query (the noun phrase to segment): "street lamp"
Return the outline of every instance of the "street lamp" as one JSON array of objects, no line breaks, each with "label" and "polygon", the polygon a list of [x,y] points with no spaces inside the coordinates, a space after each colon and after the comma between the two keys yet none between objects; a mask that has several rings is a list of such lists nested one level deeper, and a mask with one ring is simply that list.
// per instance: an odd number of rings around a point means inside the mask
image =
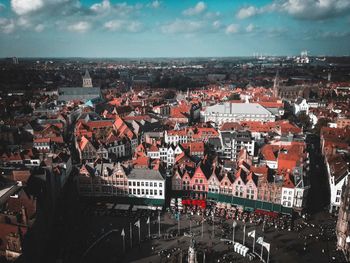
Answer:
[{"label": "street lamp", "polygon": [[232,226],[233,228],[232,239],[233,245],[234,243],[235,229],[236,225],[237,227],[237,222],[235,221],[234,220]]}]

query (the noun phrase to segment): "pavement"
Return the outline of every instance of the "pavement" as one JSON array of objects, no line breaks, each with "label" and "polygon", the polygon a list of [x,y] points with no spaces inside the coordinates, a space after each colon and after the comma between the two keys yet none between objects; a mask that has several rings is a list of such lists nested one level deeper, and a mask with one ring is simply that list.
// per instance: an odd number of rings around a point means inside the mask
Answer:
[{"label": "pavement", "polygon": [[[76,219],[80,222],[71,231],[69,237],[62,246],[62,262],[73,263],[84,262],[88,263],[97,262],[137,262],[141,263],[158,262],[182,262],[180,258],[185,262],[191,238],[183,235],[190,232],[190,218],[184,214],[180,218],[180,235],[164,239],[164,234],[178,234],[178,223],[170,212],[161,213],[161,232],[162,238],[158,239],[158,230],[157,213],[153,213],[151,220],[151,235],[154,239],[148,240],[148,226],[146,222],[149,215],[142,214],[131,216],[112,215],[108,212],[104,215],[94,215],[93,211],[100,208],[89,207],[83,204]],[[262,233],[262,225],[256,226],[247,222],[246,233],[255,229],[258,237],[263,236],[265,242],[271,243],[270,262],[344,262],[342,254],[335,250],[336,238],[334,233],[335,219],[325,211],[312,215],[311,220],[305,221],[299,218],[295,223],[306,226],[299,231],[277,230],[273,227],[267,228]],[[196,243],[198,262],[203,262],[205,252],[205,262],[249,262],[249,260],[234,252],[231,244],[221,241],[221,238],[232,239],[232,220],[226,220],[214,226],[214,238],[212,234],[213,228],[209,221],[203,223],[203,238],[201,223],[195,223],[201,221],[201,216],[191,216],[191,227]],[[243,223],[238,221],[235,230],[235,241],[243,243]],[[112,230],[114,230],[88,251],[87,250],[98,238]],[[133,224],[140,218],[140,226],[141,241],[139,244],[138,228]],[[252,249],[253,238],[246,237],[246,245]],[[121,233],[125,229],[125,253],[123,249],[123,241]],[[255,244],[256,253],[260,254],[261,245]],[[132,226],[132,247],[130,241],[130,222]],[[265,250],[262,258],[267,259],[267,251]],[[258,257],[251,262],[259,262]]]}]

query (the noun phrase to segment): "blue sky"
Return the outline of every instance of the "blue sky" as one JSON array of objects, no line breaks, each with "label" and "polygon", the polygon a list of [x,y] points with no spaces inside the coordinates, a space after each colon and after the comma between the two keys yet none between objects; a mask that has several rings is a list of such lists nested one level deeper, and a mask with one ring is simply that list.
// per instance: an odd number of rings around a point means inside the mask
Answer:
[{"label": "blue sky", "polygon": [[117,1],[113,0],[0,0],[0,57],[14,56],[23,57],[67,57],[72,56],[95,57],[145,57],[248,56],[254,53],[273,55],[295,55],[306,49],[313,55],[350,55],[350,0],[253,0],[249,1],[229,0],[204,1],[178,0]]}]

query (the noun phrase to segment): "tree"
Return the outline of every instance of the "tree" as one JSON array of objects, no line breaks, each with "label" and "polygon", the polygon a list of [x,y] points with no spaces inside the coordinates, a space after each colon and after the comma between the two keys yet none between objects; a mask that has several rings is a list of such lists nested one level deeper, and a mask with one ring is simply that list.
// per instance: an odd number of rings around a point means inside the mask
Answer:
[{"label": "tree", "polygon": [[331,122],[331,120],[327,118],[320,118],[317,122],[314,128],[314,134],[315,132],[318,136],[319,135],[322,128],[323,127],[327,127],[329,122]]},{"label": "tree", "polygon": [[300,125],[305,129],[309,129],[311,126],[311,122],[309,117],[305,112],[301,112],[297,117],[297,119]]},{"label": "tree", "polygon": [[240,100],[240,94],[236,93],[231,93],[229,97],[228,96],[228,100]]}]

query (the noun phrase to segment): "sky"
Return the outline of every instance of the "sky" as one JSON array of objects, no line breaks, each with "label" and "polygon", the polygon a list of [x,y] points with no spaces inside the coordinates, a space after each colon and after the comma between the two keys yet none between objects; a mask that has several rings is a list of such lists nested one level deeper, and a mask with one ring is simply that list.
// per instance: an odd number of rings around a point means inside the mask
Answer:
[{"label": "sky", "polygon": [[312,55],[350,55],[350,0],[223,0],[194,1],[190,0],[139,0],[121,1],[111,0],[0,0],[0,57],[174,57],[212,57],[251,56],[257,53],[267,55],[297,55],[305,49]]}]

